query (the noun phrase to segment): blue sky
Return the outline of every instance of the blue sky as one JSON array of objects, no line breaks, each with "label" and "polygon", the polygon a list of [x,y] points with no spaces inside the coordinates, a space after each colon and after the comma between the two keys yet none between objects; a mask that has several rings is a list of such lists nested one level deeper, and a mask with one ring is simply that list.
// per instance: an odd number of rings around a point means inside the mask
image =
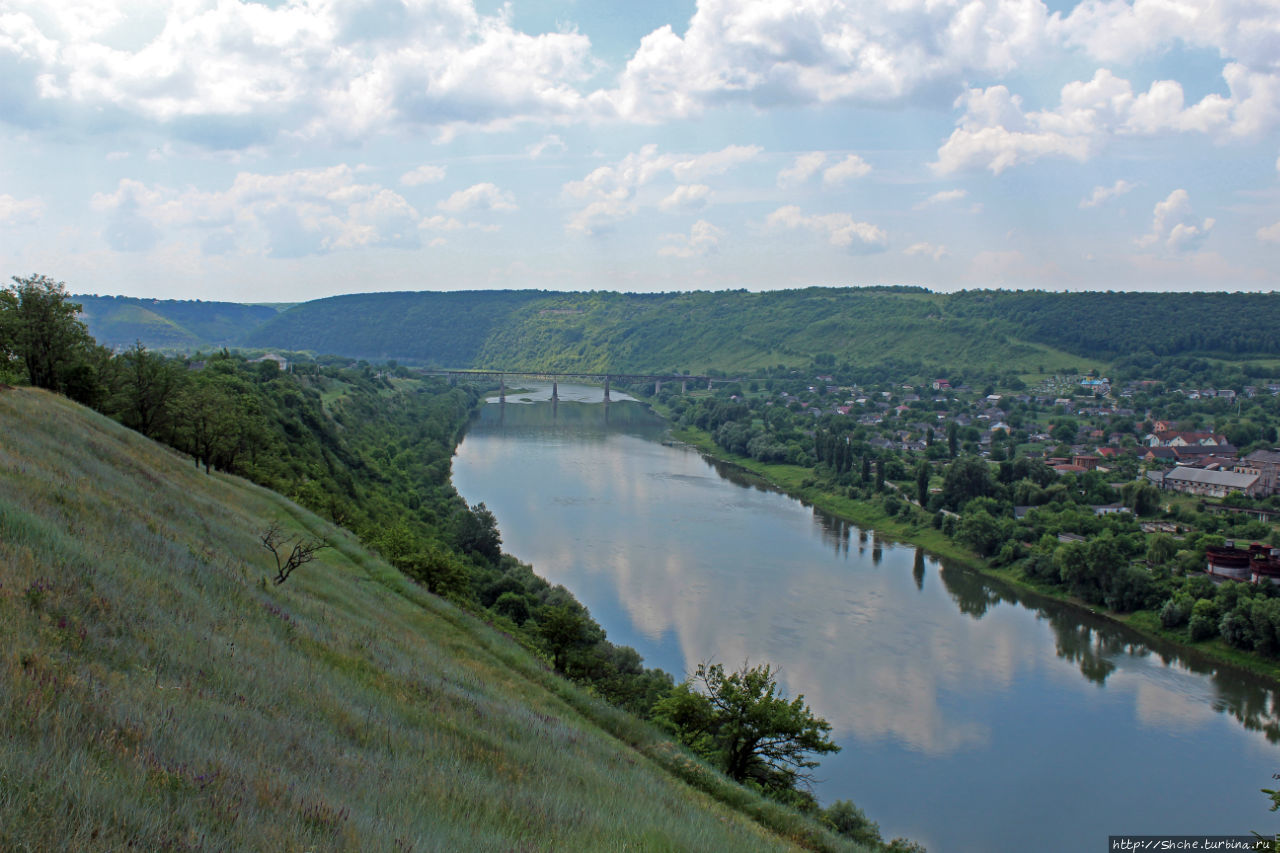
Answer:
[{"label": "blue sky", "polygon": [[649,291],[911,283],[945,291],[976,287],[1155,290],[1271,290],[1280,275],[1280,0],[1091,0],[1078,4],[1032,0],[895,0],[891,4],[820,0],[712,0],[615,4],[572,0],[317,0],[313,2],[0,0],[0,257],[5,275],[48,274],[77,292],[244,301],[296,301],[356,291],[518,288]]}]

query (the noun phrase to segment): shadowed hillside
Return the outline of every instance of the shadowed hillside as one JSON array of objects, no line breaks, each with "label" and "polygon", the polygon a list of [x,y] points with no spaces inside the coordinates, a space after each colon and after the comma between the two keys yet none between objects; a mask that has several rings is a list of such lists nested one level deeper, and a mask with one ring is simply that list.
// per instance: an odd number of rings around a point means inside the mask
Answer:
[{"label": "shadowed hillside", "polygon": [[[776,808],[715,780],[634,719],[585,696],[504,636],[418,588],[336,529],[279,496],[232,477],[202,474],[186,459],[98,415],[42,391],[8,389],[0,395],[0,719],[0,849],[602,849],[751,850],[788,846],[742,815],[771,815]],[[335,544],[279,587],[266,580],[276,567],[259,538],[274,521],[290,536],[324,536]],[[793,820],[788,835],[818,849],[839,846],[833,838]],[[670,768],[742,810],[737,812],[676,780]]]},{"label": "shadowed hillside", "polygon": [[140,339],[151,348],[192,349],[238,345],[249,332],[277,315],[277,307],[193,300],[163,300],[119,297],[77,296],[73,299],[83,306],[82,317],[96,341],[111,347],[127,347]]}]

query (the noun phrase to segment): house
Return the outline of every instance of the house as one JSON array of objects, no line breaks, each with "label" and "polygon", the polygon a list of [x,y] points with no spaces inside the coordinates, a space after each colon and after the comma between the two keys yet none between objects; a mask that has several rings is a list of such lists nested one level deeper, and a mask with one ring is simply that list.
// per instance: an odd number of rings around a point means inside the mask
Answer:
[{"label": "house", "polygon": [[1232,492],[1240,492],[1250,497],[1256,497],[1262,495],[1262,483],[1260,475],[1184,467],[1178,467],[1165,473],[1161,488],[1193,494],[1219,498],[1225,497]]},{"label": "house", "polygon": [[1076,455],[1072,457],[1072,466],[1080,468],[1084,470],[1095,470],[1102,461],[1101,457],[1094,455]]}]

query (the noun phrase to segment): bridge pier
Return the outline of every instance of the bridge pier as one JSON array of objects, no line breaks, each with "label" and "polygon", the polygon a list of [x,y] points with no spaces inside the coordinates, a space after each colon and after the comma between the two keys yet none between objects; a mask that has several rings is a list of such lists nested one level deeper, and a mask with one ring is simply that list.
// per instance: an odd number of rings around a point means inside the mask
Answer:
[{"label": "bridge pier", "polygon": [[503,403],[507,402],[507,378],[500,373],[498,375],[498,402]]},{"label": "bridge pier", "polygon": [[553,388],[552,392],[551,399],[554,402],[558,401],[558,381],[553,380]]},{"label": "bridge pier", "polygon": [[660,393],[662,384],[662,379],[656,379],[655,384],[654,395],[656,396]]},{"label": "bridge pier", "polygon": [[708,391],[712,390],[712,381],[709,377],[708,379],[708,383],[707,388]]},{"label": "bridge pier", "polygon": [[604,379],[604,388],[603,399],[606,403],[610,401],[610,381],[608,376],[606,375]]},{"label": "bridge pier", "polygon": [[687,395],[687,380],[681,380],[681,396]]}]

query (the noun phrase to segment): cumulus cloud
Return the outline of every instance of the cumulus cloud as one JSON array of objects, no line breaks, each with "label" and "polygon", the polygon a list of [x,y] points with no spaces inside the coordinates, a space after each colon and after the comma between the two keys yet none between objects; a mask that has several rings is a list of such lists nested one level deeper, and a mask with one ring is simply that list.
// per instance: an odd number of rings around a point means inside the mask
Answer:
[{"label": "cumulus cloud", "polygon": [[92,0],[13,0],[5,5],[4,25],[0,29],[0,65],[6,72],[0,86],[8,120],[35,126],[53,117],[111,124],[149,124],[166,128],[177,136],[212,148],[239,148],[267,141],[281,133],[355,139],[396,126],[427,127],[446,133],[461,127],[503,128],[520,121],[554,119],[581,113],[585,102],[577,86],[594,71],[588,37],[571,31],[529,35],[513,29],[506,14],[480,15],[470,0],[419,3],[377,1],[269,4],[237,1],[106,5]]},{"label": "cumulus cloud", "polygon": [[[661,154],[656,145],[650,144],[638,151],[627,155],[615,164],[598,167],[581,180],[568,182],[562,188],[563,196],[586,202],[585,206],[571,215],[566,227],[569,232],[588,235],[595,234],[631,215],[639,208],[634,198],[638,190],[661,177],[668,176],[683,184],[724,173],[738,166],[756,159],[763,150],[758,146],[728,146],[721,150],[699,154]],[[709,194],[709,188],[705,191],[688,189],[681,197],[679,189],[666,197],[665,201],[696,201],[699,194]]]},{"label": "cumulus cloud", "polygon": [[1192,210],[1188,193],[1183,189],[1176,189],[1163,201],[1155,204],[1151,231],[1137,240],[1139,246],[1145,248],[1161,245],[1172,251],[1186,251],[1196,248],[1202,243],[1214,226],[1216,220],[1209,218],[1198,222]]},{"label": "cumulus cloud", "polygon": [[790,205],[779,208],[769,215],[765,223],[768,228],[778,230],[808,230],[826,239],[831,245],[857,252],[874,252],[883,250],[887,243],[887,234],[880,228],[870,223],[855,221],[849,213],[841,212],[826,214],[805,215],[798,206]]},{"label": "cumulus cloud", "polygon": [[964,77],[1001,75],[1013,69],[1023,58],[1037,55],[1047,36],[1048,10],[1037,0],[991,0],[961,4],[913,0],[891,3],[833,3],[826,0],[744,0],[740,2],[701,2],[682,37],[667,25],[647,35],[627,65],[615,90],[593,94],[593,101],[625,117],[649,121],[694,115],[716,104],[739,102],[766,108],[782,103],[797,105],[837,103],[881,104],[902,101],[941,83],[956,86]]},{"label": "cumulus cloud", "polygon": [[777,178],[777,186],[785,188],[800,185],[808,180],[822,168],[827,158],[824,152],[810,152],[797,156],[792,165],[779,171]]},{"label": "cumulus cloud", "polygon": [[705,208],[709,202],[710,196],[710,187],[704,184],[694,184],[692,185],[681,185],[659,203],[660,209],[669,212],[693,212]]},{"label": "cumulus cloud", "polygon": [[1274,3],[1214,2],[1210,0],[1181,0],[1177,2],[1127,2],[1123,0],[1090,0],[1078,4],[1065,19],[1056,19],[1052,26],[1055,36],[1070,46],[1082,48],[1093,58],[1107,63],[1129,63],[1142,57],[1158,53],[1175,44],[1210,49],[1224,56],[1234,57],[1254,67],[1280,67],[1280,19],[1276,16]]},{"label": "cumulus cloud", "polygon": [[39,198],[19,199],[7,194],[0,194],[0,226],[13,226],[34,224],[40,219],[44,212],[45,206],[43,201]]},{"label": "cumulus cloud", "polygon": [[168,230],[193,230],[201,233],[205,251],[224,255],[236,246],[262,251],[273,257],[297,257],[365,247],[414,247],[420,244],[418,233],[421,216],[401,195],[378,185],[357,183],[354,169],[341,165],[328,168],[299,170],[275,175],[240,172],[227,190],[207,192],[150,185],[123,178],[114,192],[94,194],[90,206],[109,217],[103,238],[118,251],[144,251],[154,247]]},{"label": "cumulus cloud", "polygon": [[921,202],[914,206],[915,209],[923,209],[930,206],[961,200],[967,197],[967,191],[962,189],[954,189],[936,192]]},{"label": "cumulus cloud", "polygon": [[451,212],[490,210],[507,212],[516,210],[517,206],[511,193],[502,191],[494,183],[484,182],[455,192],[437,204],[439,209]]},{"label": "cumulus cloud", "polygon": [[400,184],[407,186],[416,186],[438,182],[444,179],[446,172],[444,167],[432,165],[422,165],[401,175]]},{"label": "cumulus cloud", "polygon": [[1096,186],[1089,197],[1081,200],[1079,204],[1079,208],[1089,208],[1096,207],[1111,198],[1126,194],[1134,189],[1137,185],[1119,178],[1111,187]]},{"label": "cumulus cloud", "polygon": [[666,234],[662,239],[670,244],[659,249],[658,255],[685,258],[701,256],[718,252],[720,239],[726,235],[725,231],[704,220],[698,220],[692,226],[689,234]]},{"label": "cumulus cloud", "polygon": [[1262,227],[1257,230],[1256,235],[1260,241],[1268,243],[1280,243],[1280,221],[1269,226]]},{"label": "cumulus cloud", "polygon": [[903,250],[903,254],[910,256],[917,255],[922,255],[930,257],[935,261],[938,261],[950,254],[944,245],[934,245],[927,242],[917,242]]},{"label": "cumulus cloud", "polygon": [[838,186],[849,180],[862,177],[871,172],[871,167],[856,154],[850,154],[841,162],[826,169],[823,174],[823,184],[830,187]]},{"label": "cumulus cloud", "polygon": [[1258,136],[1280,121],[1280,75],[1253,72],[1234,62],[1222,71],[1231,95],[1209,94],[1193,105],[1186,105],[1183,90],[1176,81],[1154,80],[1147,92],[1135,94],[1129,81],[1116,77],[1109,69],[1099,69],[1089,81],[1074,81],[1062,87],[1059,106],[1052,110],[1024,112],[1021,99],[1002,85],[969,90],[955,102],[964,111],[949,139],[940,147],[934,169],[942,175],[969,168],[986,168],[996,175],[1010,167],[1052,156],[1084,161],[1097,152],[1112,135],[1155,136],[1173,132],[1209,133],[1221,140]]}]

